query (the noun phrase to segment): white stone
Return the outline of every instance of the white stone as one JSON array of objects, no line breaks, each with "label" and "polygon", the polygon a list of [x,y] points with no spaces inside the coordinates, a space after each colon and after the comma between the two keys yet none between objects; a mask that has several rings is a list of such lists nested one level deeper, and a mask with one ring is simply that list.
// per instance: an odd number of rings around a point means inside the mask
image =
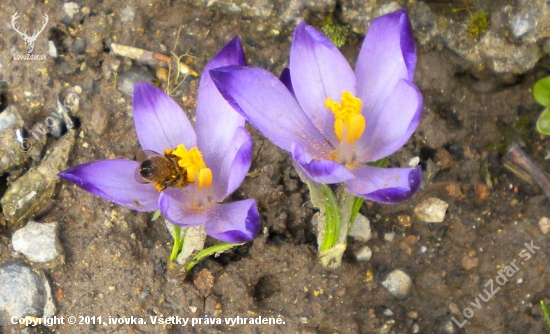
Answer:
[{"label": "white stone", "polygon": [[72,19],[73,19],[75,14],[77,14],[80,10],[80,5],[75,2],[69,2],[63,4],[63,9],[66,14]]},{"label": "white stone", "polygon": [[369,219],[362,215],[363,214],[358,213],[356,218],[354,222],[351,227],[348,235],[352,237],[356,240],[361,242],[365,242],[371,239],[372,235]]},{"label": "white stone", "polygon": [[381,284],[394,296],[401,299],[407,297],[409,293],[412,286],[412,280],[406,273],[399,269],[396,269],[389,273],[385,280]]},{"label": "white stone", "polygon": [[357,261],[361,261],[365,262],[370,260],[372,256],[372,251],[369,246],[364,246],[355,252],[355,256],[357,260]]},{"label": "white stone", "polygon": [[538,224],[541,231],[545,235],[550,233],[550,219],[547,217],[543,217],[539,220]]},{"label": "white stone", "polygon": [[57,58],[58,56],[57,49],[53,41],[49,40],[51,41],[48,41],[48,54],[53,58]]},{"label": "white stone", "polygon": [[58,238],[58,226],[57,222],[47,223],[38,223],[31,220],[26,226],[16,231],[12,237],[12,243],[14,251],[21,253],[30,259],[31,261],[41,263],[52,261],[54,260],[64,252]]},{"label": "white stone", "polygon": [[427,199],[418,205],[414,210],[416,217],[421,220],[428,223],[438,223],[442,222],[445,218],[446,211],[449,205],[445,202],[438,198],[431,197]]}]

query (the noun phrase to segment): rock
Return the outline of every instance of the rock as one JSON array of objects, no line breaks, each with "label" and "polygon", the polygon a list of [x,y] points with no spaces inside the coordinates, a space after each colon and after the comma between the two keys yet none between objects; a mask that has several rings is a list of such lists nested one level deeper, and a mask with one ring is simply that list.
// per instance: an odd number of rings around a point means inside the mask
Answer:
[{"label": "rock", "polygon": [[141,67],[134,67],[129,70],[125,72],[119,74],[117,78],[117,89],[122,92],[130,96],[132,96],[134,84],[137,82],[151,82],[154,78],[152,74],[145,69]]},{"label": "rock", "polygon": [[542,233],[546,235],[550,233],[550,219],[546,217],[543,217],[538,221],[539,227]]},{"label": "rock", "polygon": [[47,203],[51,201],[54,196],[56,186],[59,181],[58,173],[67,168],[67,162],[75,140],[75,130],[71,130],[55,144],[55,145],[37,168],[32,168],[21,177],[11,184],[0,201],[5,218],[16,227],[26,218],[37,213],[45,207]]},{"label": "rock", "polygon": [[490,194],[490,190],[488,186],[484,184],[480,183],[476,183],[474,186],[474,191],[475,195],[474,202],[477,205],[484,203],[488,198]]},{"label": "rock", "polygon": [[378,1],[372,1],[357,3],[350,1],[342,2],[342,16],[350,26],[352,31],[358,34],[364,35],[365,34],[370,23],[374,18],[396,10],[401,7],[397,2],[393,1],[386,3]]},{"label": "rock", "polygon": [[125,23],[129,23],[134,21],[135,19],[135,12],[133,8],[129,6],[126,6],[123,10],[121,14],[121,21]]},{"label": "rock", "polygon": [[52,318],[56,311],[52,296],[50,284],[43,272],[35,273],[31,267],[20,260],[0,265],[0,282],[2,282],[2,287],[0,290],[0,326],[5,326],[12,325],[11,321],[11,317],[22,318],[28,316]]},{"label": "rock", "polygon": [[80,5],[75,2],[69,2],[63,4],[63,9],[66,15],[72,19],[73,19],[76,14],[80,11]]},{"label": "rock", "polygon": [[358,262],[359,261],[365,262],[370,260],[372,256],[372,251],[369,246],[364,246],[355,252],[355,256]]},{"label": "rock", "polygon": [[50,40],[48,42],[48,53],[50,56],[50,57],[54,58],[54,59],[58,57],[58,54],[57,49],[54,42]]},{"label": "rock", "polygon": [[23,119],[21,115],[14,105],[9,106],[0,113],[0,132],[4,132],[10,128],[23,127],[24,123]]},{"label": "rock", "polygon": [[85,39],[80,38],[76,38],[72,45],[74,53],[77,54],[84,54],[86,50],[86,43]]},{"label": "rock", "polygon": [[0,175],[6,171],[14,167],[21,165],[27,161],[31,157],[27,154],[28,150],[28,146],[26,146],[26,142],[22,142],[18,141],[18,133],[21,133],[20,129],[15,130],[11,129],[0,132]]},{"label": "rock", "polygon": [[34,262],[43,263],[53,261],[62,255],[63,251],[58,234],[58,222],[46,223],[38,223],[31,220],[26,226],[16,231],[12,237],[12,245],[14,250],[24,255]]},{"label": "rock", "polygon": [[407,297],[409,293],[412,286],[412,281],[410,277],[406,273],[399,269],[396,269],[389,273],[385,280],[381,284],[394,296],[397,298],[402,299]]},{"label": "rock", "polygon": [[[107,127],[109,120],[109,115],[108,109],[105,108],[103,103],[93,103],[94,108],[91,117],[91,123],[93,131],[98,135],[102,135],[105,131]],[[97,101],[103,101],[99,96]]]},{"label": "rock", "polygon": [[348,235],[361,242],[365,242],[371,239],[372,235],[370,224],[370,221],[366,217],[359,213],[356,218],[349,231]]},{"label": "rock", "polygon": [[479,258],[475,257],[471,257],[467,255],[463,256],[461,262],[463,268],[467,270],[470,270],[474,268],[478,267],[479,263]]},{"label": "rock", "polygon": [[419,204],[414,210],[416,217],[421,220],[428,223],[438,223],[443,222],[445,217],[446,211],[449,205],[445,202],[437,198],[431,197]]},{"label": "rock", "polygon": [[547,20],[550,15],[550,4],[545,0],[533,0],[531,1],[526,1],[518,2],[513,11],[514,14],[511,19],[507,17],[509,24],[510,30],[513,36],[521,40],[522,44],[531,44],[536,43],[546,38],[550,37],[550,22]]}]

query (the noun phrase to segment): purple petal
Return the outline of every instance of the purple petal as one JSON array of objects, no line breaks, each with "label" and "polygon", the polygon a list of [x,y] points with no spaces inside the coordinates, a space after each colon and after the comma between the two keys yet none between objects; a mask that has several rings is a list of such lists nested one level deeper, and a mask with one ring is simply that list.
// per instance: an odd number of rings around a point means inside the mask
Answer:
[{"label": "purple petal", "polygon": [[73,167],[58,174],[61,178],[74,183],[83,189],[99,197],[140,212],[149,212],[158,210],[158,204],[159,192],[150,184],[141,184],[135,181],[134,174],[140,164],[135,161],[123,159],[113,159],[88,163]]},{"label": "purple petal", "polygon": [[404,8],[376,19],[371,23],[361,49],[356,66],[357,88],[358,97],[362,99],[364,109],[381,111],[380,106],[386,104],[387,99],[393,97],[392,93],[395,87],[402,78],[412,82],[416,63],[416,54],[412,29],[407,13]]},{"label": "purple petal", "polygon": [[253,140],[244,127],[237,129],[235,135],[230,142],[225,155],[222,160],[218,160],[211,162],[207,161],[208,166],[214,166],[221,171],[215,175],[212,186],[215,187],[214,193],[216,197],[215,201],[221,201],[231,194],[240,186],[247,174],[251,166],[252,158]]},{"label": "purple petal", "polygon": [[242,114],[266,137],[273,143],[286,151],[290,152],[292,143],[298,143],[309,152],[316,152],[321,155],[331,150],[330,145],[302,110],[293,96],[279,79],[266,70],[255,68],[233,67],[226,67],[211,71],[214,82],[224,97],[235,109]]},{"label": "purple petal", "polygon": [[279,78],[281,82],[282,82],[291,93],[294,97],[295,96],[290,74],[290,70],[288,68],[284,68]]},{"label": "purple petal", "polygon": [[347,182],[347,189],[352,193],[365,199],[387,204],[394,204],[402,202],[412,197],[418,190],[421,184],[422,172],[420,166],[413,168],[382,168],[367,166],[362,166],[354,168],[353,172],[356,178]]},{"label": "purple petal", "polygon": [[[245,65],[245,60],[243,50],[239,39],[235,37],[222,48],[206,66],[203,72],[199,87],[196,117],[196,126],[198,146],[202,153],[205,161],[212,172],[215,179],[228,172],[220,169],[222,166],[220,162],[224,160],[227,154],[235,154],[230,146],[238,128],[244,127],[245,121],[244,117],[237,113],[222,96],[212,81],[209,71],[214,68],[231,65]],[[225,195],[225,188],[223,191]]]},{"label": "purple petal", "polygon": [[178,144],[184,144],[187,148],[196,146],[196,139],[195,132],[189,120],[184,112],[178,104],[162,90],[148,83],[137,83],[134,87],[133,100],[134,120],[137,135],[142,148],[152,150],[162,154],[166,148],[170,148],[174,149]]},{"label": "purple petal", "polygon": [[331,184],[343,182],[354,178],[354,176],[346,167],[339,163],[328,159],[314,159],[311,155],[304,151],[299,144],[293,144],[291,153],[294,160],[297,164],[306,174],[309,178],[318,183]]},{"label": "purple petal", "polygon": [[391,94],[392,98],[388,99],[385,104],[380,106],[380,110],[376,110],[372,112],[366,111],[364,112],[366,119],[366,129],[357,146],[357,157],[360,162],[367,162],[376,161],[392,154],[402,147],[409,139],[419,124],[422,115],[423,101],[421,93],[414,84],[406,80],[400,80]]},{"label": "purple petal", "polygon": [[173,224],[181,226],[197,226],[207,222],[207,209],[201,210],[194,208],[195,198],[195,188],[190,186],[186,188],[171,189],[169,188],[162,192],[159,199],[159,207],[162,214],[167,220]]},{"label": "purple petal", "polygon": [[221,241],[232,243],[240,243],[253,240],[258,234],[261,224],[260,217],[256,205],[255,200],[250,199],[240,201],[227,204],[222,204],[216,205],[210,213],[205,228],[207,234]]},{"label": "purple petal", "polygon": [[340,102],[343,91],[348,91],[356,95],[356,81],[354,72],[341,52],[320,32],[301,21],[295,31],[290,53],[290,62],[289,67],[293,86],[296,97],[304,111],[323,135],[334,144],[338,143],[334,130],[334,116],[325,106],[325,100],[329,98]]}]

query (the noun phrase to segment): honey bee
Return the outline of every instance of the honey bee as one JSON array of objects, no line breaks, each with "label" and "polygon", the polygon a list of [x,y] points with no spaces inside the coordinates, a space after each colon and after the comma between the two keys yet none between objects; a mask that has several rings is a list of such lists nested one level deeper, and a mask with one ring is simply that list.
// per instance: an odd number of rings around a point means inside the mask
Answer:
[{"label": "honey bee", "polygon": [[154,183],[155,187],[158,191],[162,191],[169,187],[184,187],[192,183],[187,180],[187,170],[178,165],[179,158],[171,153],[161,155],[153,151],[146,150],[138,152],[138,161],[142,161],[136,172],[136,180],[141,183]]}]

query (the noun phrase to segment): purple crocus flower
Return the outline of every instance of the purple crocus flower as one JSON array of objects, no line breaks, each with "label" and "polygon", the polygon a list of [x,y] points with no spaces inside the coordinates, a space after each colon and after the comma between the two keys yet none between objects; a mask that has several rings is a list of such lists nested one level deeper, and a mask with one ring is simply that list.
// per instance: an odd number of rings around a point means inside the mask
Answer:
[{"label": "purple crocus flower", "polygon": [[280,79],[263,69],[234,66],[220,68],[210,71],[214,81],[222,94],[235,109],[242,114],[273,143],[290,153],[296,164],[307,177],[317,183],[331,184],[345,182],[349,192],[366,199],[384,203],[397,203],[409,198],[418,190],[421,182],[421,168],[378,168],[367,165],[394,153],[406,143],[420,122],[422,106],[422,95],[412,81],[416,63],[416,54],[411,25],[406,11],[402,9],[378,18],[373,21],[364,40],[354,72],[340,51],[322,33],[302,22],[296,28],[291,47],[289,68]]},{"label": "purple crocus flower", "polygon": [[259,233],[260,220],[255,201],[250,199],[224,204],[220,203],[240,186],[250,167],[252,154],[252,139],[244,127],[244,118],[233,110],[218,92],[209,75],[209,70],[221,66],[246,64],[240,40],[236,37],[227,44],[205,67],[199,88],[196,115],[196,131],[180,106],[161,90],[148,83],[137,83],[134,87],[133,99],[134,119],[137,136],[143,150],[152,151],[173,159],[185,172],[182,186],[163,186],[140,179],[140,162],[124,159],[106,160],[83,164],[61,172],[59,176],[74,183],[92,194],[137,211],[148,212],[159,210],[173,224],[190,227],[204,224],[207,234],[224,242],[238,243],[252,240]]}]

